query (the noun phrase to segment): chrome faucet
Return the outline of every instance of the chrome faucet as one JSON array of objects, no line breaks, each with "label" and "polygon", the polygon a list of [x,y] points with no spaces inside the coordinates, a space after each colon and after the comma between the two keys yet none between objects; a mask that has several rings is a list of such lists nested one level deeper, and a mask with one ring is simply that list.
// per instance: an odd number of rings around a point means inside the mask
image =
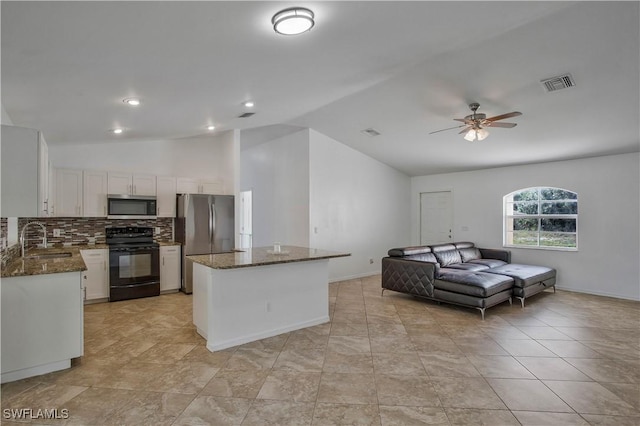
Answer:
[{"label": "chrome faucet", "polygon": [[47,249],[47,231],[46,226],[44,223],[37,221],[33,221],[27,223],[23,228],[21,232],[20,238],[21,248],[21,255],[23,259],[25,255],[25,242],[26,238],[25,236],[27,228],[31,225],[36,225],[40,226],[43,231],[43,247]]}]

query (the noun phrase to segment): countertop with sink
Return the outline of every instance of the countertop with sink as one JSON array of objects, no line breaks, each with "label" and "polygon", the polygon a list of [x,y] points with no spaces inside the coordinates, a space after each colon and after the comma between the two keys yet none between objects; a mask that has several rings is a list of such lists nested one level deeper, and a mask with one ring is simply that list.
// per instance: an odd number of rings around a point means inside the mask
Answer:
[{"label": "countertop with sink", "polygon": [[83,245],[63,247],[40,248],[28,250],[24,258],[19,256],[9,261],[6,265],[2,267],[1,278],[27,276],[49,274],[82,271],[87,269],[80,253],[81,250],[94,249],[106,249],[109,247],[105,244],[97,244],[95,245]]}]

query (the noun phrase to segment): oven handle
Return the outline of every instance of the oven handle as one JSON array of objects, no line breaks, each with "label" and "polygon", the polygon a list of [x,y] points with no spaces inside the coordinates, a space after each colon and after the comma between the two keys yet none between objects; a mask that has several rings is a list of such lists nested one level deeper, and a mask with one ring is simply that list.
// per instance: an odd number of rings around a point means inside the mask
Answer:
[{"label": "oven handle", "polygon": [[128,248],[124,250],[113,251],[115,252],[113,253],[127,253],[143,251],[158,251],[160,247],[142,247],[138,248]]},{"label": "oven handle", "polygon": [[149,282],[135,284],[127,285],[115,285],[109,286],[112,288],[122,289],[123,288],[130,288],[143,286],[154,285],[159,284],[159,281],[153,281]]}]

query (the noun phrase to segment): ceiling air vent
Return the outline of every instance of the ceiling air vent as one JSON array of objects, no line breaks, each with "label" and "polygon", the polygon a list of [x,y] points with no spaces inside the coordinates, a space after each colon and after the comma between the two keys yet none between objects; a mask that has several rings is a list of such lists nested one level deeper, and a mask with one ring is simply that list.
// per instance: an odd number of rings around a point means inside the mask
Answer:
[{"label": "ceiling air vent", "polygon": [[575,86],[575,82],[570,74],[565,74],[560,76],[554,77],[547,79],[541,81],[547,92],[552,92],[568,88]]},{"label": "ceiling air vent", "polygon": [[238,116],[238,118],[247,118],[252,116],[256,113],[252,112],[246,112]]},{"label": "ceiling air vent", "polygon": [[379,136],[381,133],[376,130],[372,128],[366,128],[368,129],[361,130],[361,132],[371,137]]}]

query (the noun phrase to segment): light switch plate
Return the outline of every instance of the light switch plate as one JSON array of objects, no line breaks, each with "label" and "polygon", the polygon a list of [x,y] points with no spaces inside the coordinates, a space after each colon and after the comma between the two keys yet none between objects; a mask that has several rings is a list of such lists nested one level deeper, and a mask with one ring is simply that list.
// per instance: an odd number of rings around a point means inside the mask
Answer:
[{"label": "light switch plate", "polygon": [[61,230],[59,229],[54,229],[53,232],[53,236],[56,237],[60,237],[61,235]]}]

